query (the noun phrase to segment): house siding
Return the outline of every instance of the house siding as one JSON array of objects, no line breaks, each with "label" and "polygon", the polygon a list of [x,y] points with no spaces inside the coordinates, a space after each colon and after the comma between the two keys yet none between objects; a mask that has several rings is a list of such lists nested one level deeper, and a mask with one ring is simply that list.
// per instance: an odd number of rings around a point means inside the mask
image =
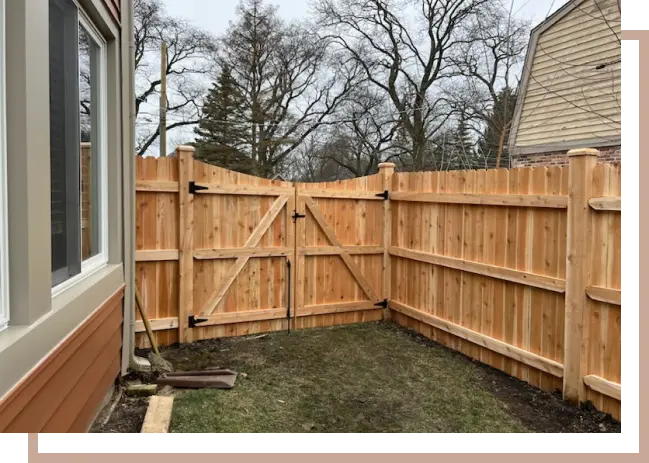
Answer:
[{"label": "house siding", "polygon": [[[528,154],[531,147],[552,145],[573,144],[581,140],[588,141],[584,146],[592,145],[593,140],[606,141],[619,139],[621,131],[621,44],[621,24],[616,0],[585,0],[548,28],[540,32],[533,47],[529,75],[520,105],[520,116],[515,124],[511,148],[514,155],[523,147]],[[607,63],[603,69],[596,70],[596,66]],[[552,150],[544,156],[553,156]]]},{"label": "house siding", "polygon": [[83,432],[87,430],[103,399],[119,374],[122,341],[122,315],[124,287],[116,292],[55,348],[52,352],[0,401],[0,432]]}]

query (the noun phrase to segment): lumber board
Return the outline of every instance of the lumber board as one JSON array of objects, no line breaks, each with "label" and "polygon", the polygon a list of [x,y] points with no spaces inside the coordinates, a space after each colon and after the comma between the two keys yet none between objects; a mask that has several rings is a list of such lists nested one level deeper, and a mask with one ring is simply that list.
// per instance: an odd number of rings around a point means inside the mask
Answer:
[{"label": "lumber board", "polygon": [[293,252],[293,247],[270,247],[268,248],[235,248],[213,249],[196,249],[194,252],[194,259],[200,260],[229,259],[243,257],[251,258],[274,257],[283,257],[291,255]]},{"label": "lumber board", "polygon": [[177,181],[146,180],[136,180],[136,191],[138,192],[175,193],[179,192],[179,182]]},{"label": "lumber board", "polygon": [[595,210],[602,211],[617,211],[621,212],[621,197],[614,197],[597,197],[589,199],[588,203],[591,208]]},{"label": "lumber board", "polygon": [[491,337],[456,324],[433,315],[419,310],[399,302],[390,300],[388,305],[391,309],[451,334],[474,343],[505,356],[513,359],[525,364],[533,367],[557,377],[563,377],[563,366],[559,363],[553,360],[545,358],[533,353]]},{"label": "lumber board", "polygon": [[565,280],[507,268],[494,265],[470,261],[418,251],[394,247],[390,247],[390,254],[396,256],[428,263],[454,269],[473,273],[499,279],[544,289],[560,293],[565,292]]},{"label": "lumber board", "polygon": [[556,208],[563,209],[567,208],[568,200],[567,196],[559,195],[508,194],[485,194],[463,193],[444,193],[422,192],[395,192],[390,195],[390,199],[394,201],[426,202],[435,203],[458,204],[466,204],[492,206],[526,207],[547,208]]},{"label": "lumber board", "polygon": [[[157,331],[173,329],[177,329],[179,326],[179,321],[178,317],[166,317],[168,318],[153,319],[149,320],[152,331]],[[136,320],[134,327],[136,333],[145,332],[146,330],[143,320]]]},{"label": "lumber board", "polygon": [[177,249],[170,249],[166,250],[135,250],[135,262],[144,262],[167,261],[174,261],[179,260],[179,255],[180,251]]},{"label": "lumber board", "polygon": [[595,375],[586,375],[583,379],[584,383],[588,387],[609,397],[611,397],[617,400],[621,400],[621,384],[610,381]]},{"label": "lumber board", "polygon": [[586,294],[593,300],[610,304],[621,306],[621,290],[614,289],[595,286],[588,286],[586,289]]}]

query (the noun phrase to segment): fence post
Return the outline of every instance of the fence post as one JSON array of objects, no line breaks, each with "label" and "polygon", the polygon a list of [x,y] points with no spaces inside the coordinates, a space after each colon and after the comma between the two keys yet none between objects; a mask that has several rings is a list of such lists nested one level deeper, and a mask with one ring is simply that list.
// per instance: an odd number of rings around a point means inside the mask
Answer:
[{"label": "fence post", "polygon": [[180,343],[193,341],[193,333],[188,327],[188,316],[193,314],[193,263],[194,243],[193,236],[194,214],[194,195],[189,192],[189,185],[194,179],[193,158],[195,150],[192,146],[177,146],[177,153],[179,169],[179,306],[179,327],[178,337]]},{"label": "fence post", "polygon": [[577,405],[584,399],[584,385],[583,380],[586,356],[585,349],[588,336],[588,326],[584,324],[584,312],[587,305],[586,287],[589,279],[589,261],[591,232],[591,212],[588,202],[591,196],[593,173],[597,160],[598,150],[586,148],[571,150],[567,153],[569,161],[569,179],[567,233],[564,345],[564,362],[563,395],[566,400]]},{"label": "fence post", "polygon": [[[382,179],[382,186],[384,191],[388,192],[388,196],[383,205],[383,280],[382,284],[383,290],[383,298],[389,300],[391,295],[390,291],[391,279],[391,261],[389,251],[391,244],[392,223],[391,202],[389,197],[389,193],[392,189],[392,180],[395,168],[395,163],[381,163],[378,165],[379,173]],[[386,307],[383,312],[383,319],[390,319],[390,311]]]}]

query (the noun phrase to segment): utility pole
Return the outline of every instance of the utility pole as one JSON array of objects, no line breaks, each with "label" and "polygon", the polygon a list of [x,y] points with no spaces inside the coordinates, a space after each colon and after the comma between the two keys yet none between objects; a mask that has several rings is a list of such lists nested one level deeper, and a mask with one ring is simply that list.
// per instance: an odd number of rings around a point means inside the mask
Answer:
[{"label": "utility pole", "polygon": [[159,122],[160,144],[160,157],[166,157],[166,117],[167,95],[166,71],[167,67],[167,45],[163,40],[161,48],[161,85],[159,109],[160,109]]}]

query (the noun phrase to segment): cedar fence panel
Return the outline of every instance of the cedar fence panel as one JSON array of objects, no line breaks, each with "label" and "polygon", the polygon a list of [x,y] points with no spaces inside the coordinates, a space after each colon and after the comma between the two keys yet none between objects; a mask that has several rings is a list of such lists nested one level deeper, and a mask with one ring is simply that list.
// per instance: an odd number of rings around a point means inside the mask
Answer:
[{"label": "cedar fence panel", "polygon": [[[159,343],[163,344],[287,329],[290,303],[290,326],[297,329],[391,318],[435,340],[545,390],[561,390],[572,402],[590,400],[600,409],[620,418],[620,371],[621,229],[620,166],[595,165],[592,150],[576,150],[570,158],[570,166],[448,172],[394,173],[394,164],[382,164],[378,175],[337,182],[305,184],[266,180],[193,161],[191,148],[179,147],[176,158],[137,158],[136,231],[137,281]],[[136,342],[141,347],[149,346],[138,315]],[[202,189],[190,193],[190,182]]]}]

